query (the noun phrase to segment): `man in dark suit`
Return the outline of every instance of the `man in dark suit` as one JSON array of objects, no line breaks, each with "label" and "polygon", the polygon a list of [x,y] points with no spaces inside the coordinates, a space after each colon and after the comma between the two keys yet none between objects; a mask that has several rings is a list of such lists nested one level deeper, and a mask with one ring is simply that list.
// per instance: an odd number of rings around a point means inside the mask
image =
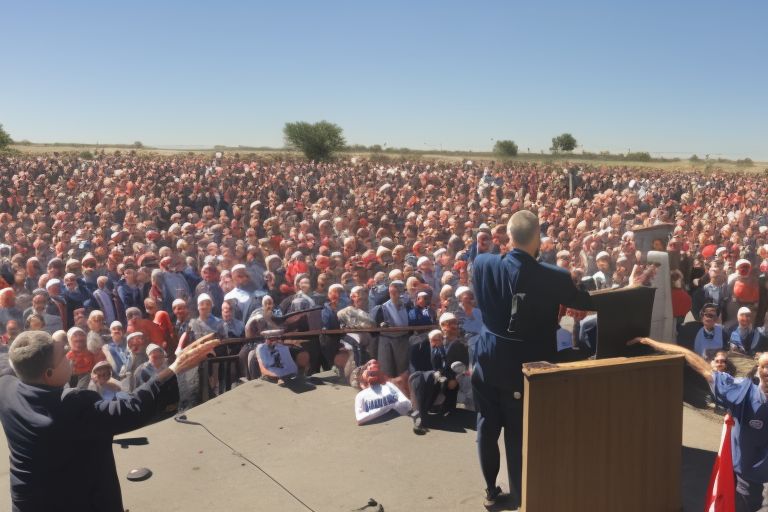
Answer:
[{"label": "man in dark suit", "polygon": [[455,411],[458,391],[458,382],[451,366],[455,362],[461,362],[467,368],[469,359],[468,348],[459,339],[459,330],[458,319],[451,313],[444,313],[439,320],[441,329],[431,331],[426,339],[412,346],[410,352],[410,368],[409,384],[412,402],[415,406],[413,431],[418,435],[427,433],[428,412],[442,392],[444,398],[441,411],[446,415]]},{"label": "man in dark suit", "polygon": [[556,333],[558,329],[558,311],[561,305],[587,311],[595,310],[588,292],[577,288],[567,270],[536,261],[540,245],[540,229],[537,216],[529,211],[519,211],[512,216],[507,226],[507,231],[513,250],[503,256],[487,253],[479,254],[474,262],[473,281],[477,302],[485,323],[474,350],[473,392],[478,413],[477,429],[480,464],[486,483],[486,506],[493,506],[500,499],[501,489],[496,484],[500,463],[498,439],[503,427],[512,507],[519,507],[521,502],[523,391],[522,363],[558,360]]},{"label": "man in dark suit", "polygon": [[123,512],[122,499],[112,449],[112,436],[139,428],[148,423],[159,409],[178,398],[175,375],[197,366],[220,342],[211,338],[203,338],[183,351],[170,367],[162,371],[132,394],[105,402],[96,391],[63,389],[72,371],[63,342],[56,342],[45,331],[26,331],[18,336],[9,349],[9,360],[18,377],[0,376],[0,417],[10,450],[10,469],[12,508],[13,512],[34,512],[46,510],[109,512]]}]

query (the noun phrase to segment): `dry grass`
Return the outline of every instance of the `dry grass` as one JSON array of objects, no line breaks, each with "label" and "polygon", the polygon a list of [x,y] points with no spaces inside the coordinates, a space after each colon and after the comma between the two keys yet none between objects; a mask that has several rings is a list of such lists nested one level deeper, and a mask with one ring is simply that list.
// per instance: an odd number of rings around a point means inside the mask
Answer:
[{"label": "dry grass", "polygon": [[[577,154],[558,157],[548,155],[522,155],[509,159],[510,161],[552,163],[567,162],[592,166],[611,168],[631,167],[638,168],[658,169],[674,172],[709,171],[744,172],[754,173],[759,172],[768,172],[768,162],[756,162],[751,166],[738,165],[734,162],[699,161],[695,162],[684,160],[669,162],[634,162],[619,160],[606,160],[580,159]],[[344,153],[339,156],[343,161],[353,157],[372,158],[380,158],[385,157],[394,161],[403,159],[454,162],[469,160],[480,162],[500,159],[489,153],[468,153],[452,154],[430,153],[405,153],[388,152],[384,153]],[[105,146],[32,144],[30,145],[10,145],[11,148],[30,154],[51,154],[55,152],[64,153],[89,151],[93,153],[103,150],[108,153],[120,152],[125,154],[135,148],[124,146]],[[147,155],[204,154],[213,154],[216,149],[177,149],[143,148],[134,150],[139,154]],[[258,150],[243,148],[229,148],[223,151],[228,154],[239,153],[243,155],[253,154],[265,157],[290,154],[299,157],[300,153],[286,150]]]}]

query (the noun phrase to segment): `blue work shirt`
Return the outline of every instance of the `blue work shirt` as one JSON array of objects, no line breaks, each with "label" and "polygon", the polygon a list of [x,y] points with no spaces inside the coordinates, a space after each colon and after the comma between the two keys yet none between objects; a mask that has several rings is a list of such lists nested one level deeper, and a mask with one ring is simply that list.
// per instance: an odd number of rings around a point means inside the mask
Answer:
[{"label": "blue work shirt", "polygon": [[[488,384],[504,388],[522,391],[522,378],[521,365],[526,362],[558,360],[557,342],[558,318],[559,306],[563,305],[583,310],[595,310],[588,292],[576,287],[568,271],[559,267],[537,261],[530,255],[518,248],[503,256],[485,253],[477,256],[473,269],[473,283],[477,304],[481,312],[485,328],[477,342],[474,355],[476,376]],[[516,314],[512,315],[513,300],[517,303]]]},{"label": "blue work shirt", "polygon": [[731,431],[733,464],[735,472],[742,476],[745,480],[756,483],[768,483],[768,405],[765,395],[756,384],[745,378],[735,378],[725,373],[713,371],[713,392],[716,402],[723,407],[729,410],[735,421]]}]

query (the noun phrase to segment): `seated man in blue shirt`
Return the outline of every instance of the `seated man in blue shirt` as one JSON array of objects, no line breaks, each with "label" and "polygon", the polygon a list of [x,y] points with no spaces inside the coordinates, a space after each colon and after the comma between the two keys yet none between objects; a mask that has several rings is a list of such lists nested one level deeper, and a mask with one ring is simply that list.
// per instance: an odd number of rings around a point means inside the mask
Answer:
[{"label": "seated man in blue shirt", "polygon": [[751,380],[743,378],[735,378],[728,374],[712,370],[710,365],[702,358],[685,348],[677,345],[663,343],[647,338],[636,338],[628,344],[642,343],[658,351],[685,355],[687,363],[709,383],[717,404],[728,410],[733,417],[735,424],[732,429],[732,453],[736,484],[736,512],[755,512],[761,509],[763,499],[762,495],[764,483],[768,482],[768,353],[763,353],[758,360],[758,370],[759,384],[754,384]]},{"label": "seated man in blue shirt", "polygon": [[269,330],[262,333],[265,338],[265,342],[259,345],[255,351],[257,357],[262,378],[274,382],[278,382],[288,380],[296,377],[298,373],[298,367],[296,363],[293,359],[289,348],[281,342],[279,336],[282,335],[282,330]]},{"label": "seated man in blue shirt", "polygon": [[742,307],[738,310],[737,317],[738,323],[727,335],[728,343],[731,350],[745,354],[752,355],[766,350],[766,345],[768,341],[757,329],[753,328],[752,315],[752,311],[747,307]]}]

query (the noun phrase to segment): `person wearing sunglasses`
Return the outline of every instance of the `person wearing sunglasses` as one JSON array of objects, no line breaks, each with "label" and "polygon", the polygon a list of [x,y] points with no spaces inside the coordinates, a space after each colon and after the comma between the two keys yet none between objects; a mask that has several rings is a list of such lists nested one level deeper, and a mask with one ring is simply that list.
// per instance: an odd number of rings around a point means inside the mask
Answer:
[{"label": "person wearing sunglasses", "polygon": [[112,448],[113,436],[139,428],[150,422],[158,409],[178,400],[177,375],[187,370],[196,368],[220,342],[211,336],[202,338],[185,349],[169,367],[157,373],[150,381],[136,389],[134,393],[105,400],[94,390],[63,389],[70,379],[72,370],[64,340],[54,339],[46,331],[25,331],[19,335],[9,349],[9,360],[17,376],[0,376],[0,417],[10,451],[10,475],[12,506],[14,512],[57,510],[115,512],[124,511]]},{"label": "person wearing sunglasses", "polygon": [[727,347],[725,332],[722,325],[716,323],[718,316],[718,307],[715,303],[704,304],[701,310],[701,317],[702,325],[695,337],[694,342],[694,352],[710,361],[716,352]]}]

